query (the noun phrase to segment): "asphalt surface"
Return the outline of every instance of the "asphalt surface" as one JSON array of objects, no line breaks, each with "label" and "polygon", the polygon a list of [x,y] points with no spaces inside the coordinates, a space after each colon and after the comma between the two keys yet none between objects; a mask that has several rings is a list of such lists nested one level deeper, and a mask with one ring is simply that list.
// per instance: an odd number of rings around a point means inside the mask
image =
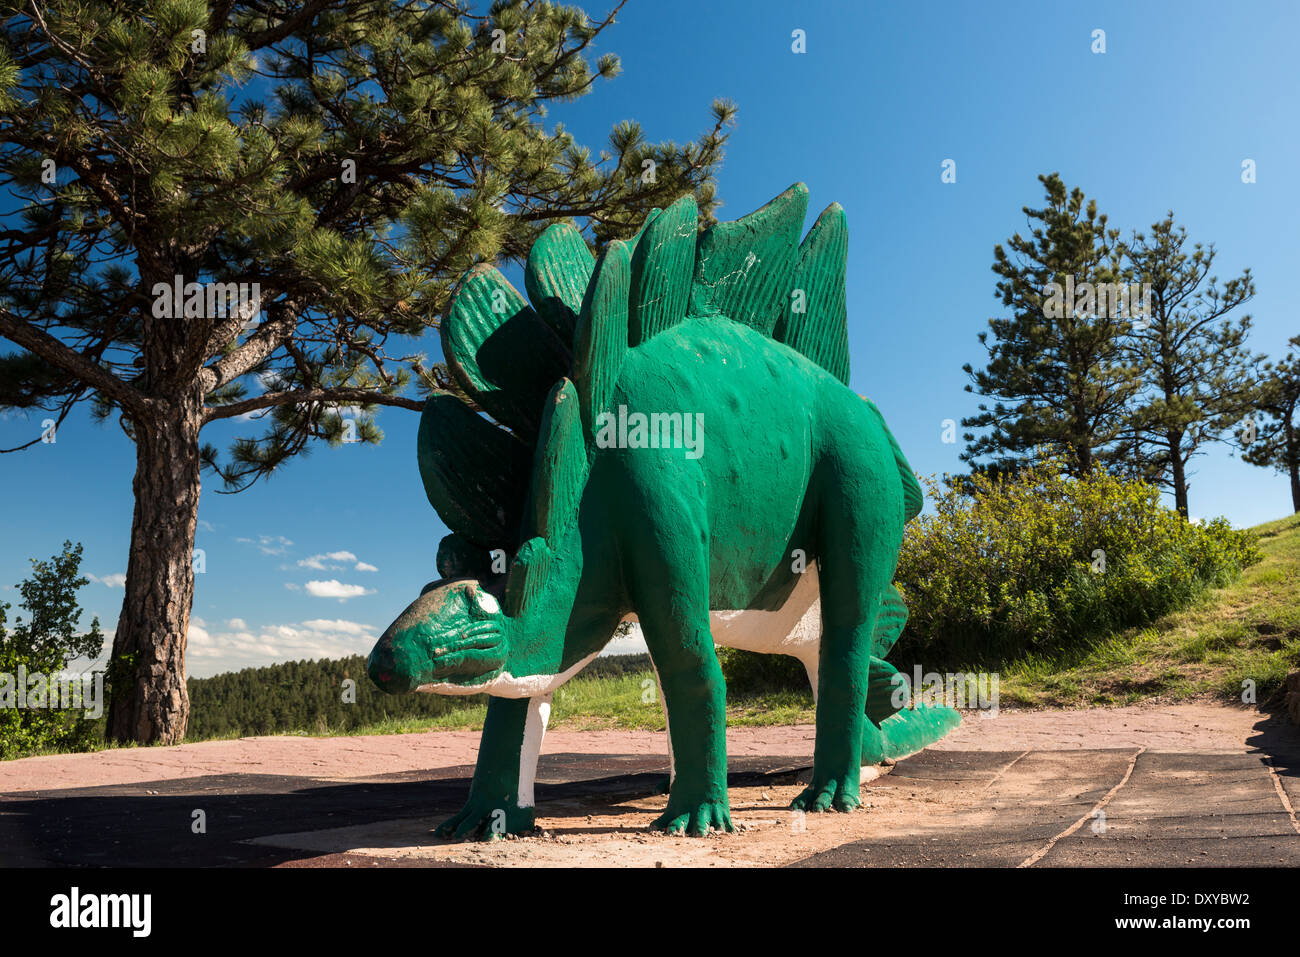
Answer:
[{"label": "asphalt surface", "polygon": [[915,825],[906,823],[862,841],[848,843],[797,862],[796,866],[1075,867],[1300,866],[1300,828],[1293,809],[1300,807],[1300,761],[1268,754],[1179,753],[1138,749],[990,752],[925,752],[903,761],[885,781],[907,793],[918,806],[937,809]]}]

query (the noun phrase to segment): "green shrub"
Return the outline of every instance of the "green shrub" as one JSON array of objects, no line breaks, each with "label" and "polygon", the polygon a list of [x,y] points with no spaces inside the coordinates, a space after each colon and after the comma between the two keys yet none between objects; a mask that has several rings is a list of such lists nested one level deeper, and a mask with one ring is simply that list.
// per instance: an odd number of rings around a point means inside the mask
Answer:
[{"label": "green shrub", "polygon": [[908,525],[895,579],[911,614],[899,646],[900,658],[923,661],[929,666],[993,663],[1031,651],[1048,653],[1129,626],[1143,624],[1190,603],[1206,588],[1224,585],[1261,557],[1251,533],[1232,529],[1224,518],[1195,526],[1161,504],[1158,488],[1096,470],[1086,478],[1070,478],[1052,460],[1006,477],[975,476],[946,490],[927,479],[933,510]]},{"label": "green shrub", "polygon": [[773,691],[806,691],[810,689],[807,672],[801,662],[790,656],[775,654],[763,654],[722,647],[717,647],[717,653],[726,683],[728,698],[754,696]]},{"label": "green shrub", "polygon": [[[1098,471],[1083,480],[1065,476],[1057,463],[1050,461],[1004,478],[976,476],[944,491],[934,480],[926,480],[934,510],[908,524],[895,580],[910,611],[909,622],[890,660],[903,669],[919,661],[928,669],[997,664],[1028,653],[1049,654],[1129,626],[1144,624],[1190,603],[1207,588],[1225,585],[1261,557],[1251,532],[1233,530],[1223,518],[1195,526],[1161,504],[1158,488]],[[742,695],[781,690],[805,691],[808,683],[802,665],[790,657],[718,649],[728,689]]]}]

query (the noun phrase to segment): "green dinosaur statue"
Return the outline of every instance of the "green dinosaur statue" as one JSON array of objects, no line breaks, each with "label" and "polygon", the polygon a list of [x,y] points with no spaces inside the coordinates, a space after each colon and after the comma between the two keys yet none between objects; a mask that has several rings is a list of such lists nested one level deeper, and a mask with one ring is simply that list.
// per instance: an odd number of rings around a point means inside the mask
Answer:
[{"label": "green dinosaur statue", "polygon": [[756,213],[700,231],[692,197],[652,214],[634,240],[612,242],[596,260],[572,225],[552,225],[531,249],[525,273],[529,303],[491,266],[472,269],[458,289],[442,329],[445,360],[463,391],[493,422],[453,395],[437,394],[425,405],[418,438],[419,466],[429,499],[452,533],[438,547],[439,575],[384,633],[369,657],[369,675],[385,691],[491,695],[469,802],[438,831],[455,836],[525,831],[534,827],[533,778],[553,692],[600,653],[623,621],[638,621],[657,673],[669,730],[671,774],[667,809],[652,826],[695,835],[731,828],[726,782],[725,685],[713,645],[792,655],[805,664],[817,703],[813,778],[791,807],[813,811],[859,807],[860,766],[914,752],[945,735],[960,719],[950,708],[903,707],[886,656],[906,621],[906,608],[891,584],[905,523],[922,509],[922,491],[876,406],[849,389],[845,293],[847,226],[838,204],[824,211],[801,244],[808,189],[797,183]]}]

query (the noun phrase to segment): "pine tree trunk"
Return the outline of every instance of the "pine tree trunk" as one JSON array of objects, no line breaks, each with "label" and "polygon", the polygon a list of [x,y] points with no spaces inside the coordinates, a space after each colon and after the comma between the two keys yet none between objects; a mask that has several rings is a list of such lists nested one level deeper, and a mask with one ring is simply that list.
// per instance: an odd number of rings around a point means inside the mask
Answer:
[{"label": "pine tree trunk", "polygon": [[1088,439],[1085,435],[1075,446],[1075,454],[1079,477],[1087,477],[1091,472],[1093,463],[1092,450]]},{"label": "pine tree trunk", "polygon": [[1284,433],[1284,448],[1289,474],[1294,513],[1300,514],[1300,439],[1292,423],[1295,406],[1293,404],[1286,407],[1283,419]]},{"label": "pine tree trunk", "polygon": [[194,588],[193,555],[200,487],[199,433],[203,406],[199,397],[189,397],[171,405],[156,421],[135,423],[137,466],[134,482],[135,504],[124,600],[114,640],[110,676],[114,689],[107,717],[107,737],[119,743],[172,744],[184,739],[189,710],[185,664],[186,637]]},{"label": "pine tree trunk", "polygon": [[1188,518],[1188,499],[1185,468],[1185,464],[1181,455],[1181,433],[1170,433],[1167,437],[1169,445],[1173,489],[1177,511],[1184,519]]}]

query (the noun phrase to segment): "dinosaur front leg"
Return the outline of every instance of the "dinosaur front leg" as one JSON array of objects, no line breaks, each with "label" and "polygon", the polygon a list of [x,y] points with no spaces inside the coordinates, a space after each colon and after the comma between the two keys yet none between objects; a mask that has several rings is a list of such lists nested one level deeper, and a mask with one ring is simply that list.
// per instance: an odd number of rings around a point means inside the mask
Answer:
[{"label": "dinosaur front leg", "polygon": [[463,839],[489,835],[520,834],[534,829],[535,819],[533,787],[537,762],[549,714],[551,694],[527,699],[490,697],[474,775],[465,808],[436,828],[437,835]]}]

